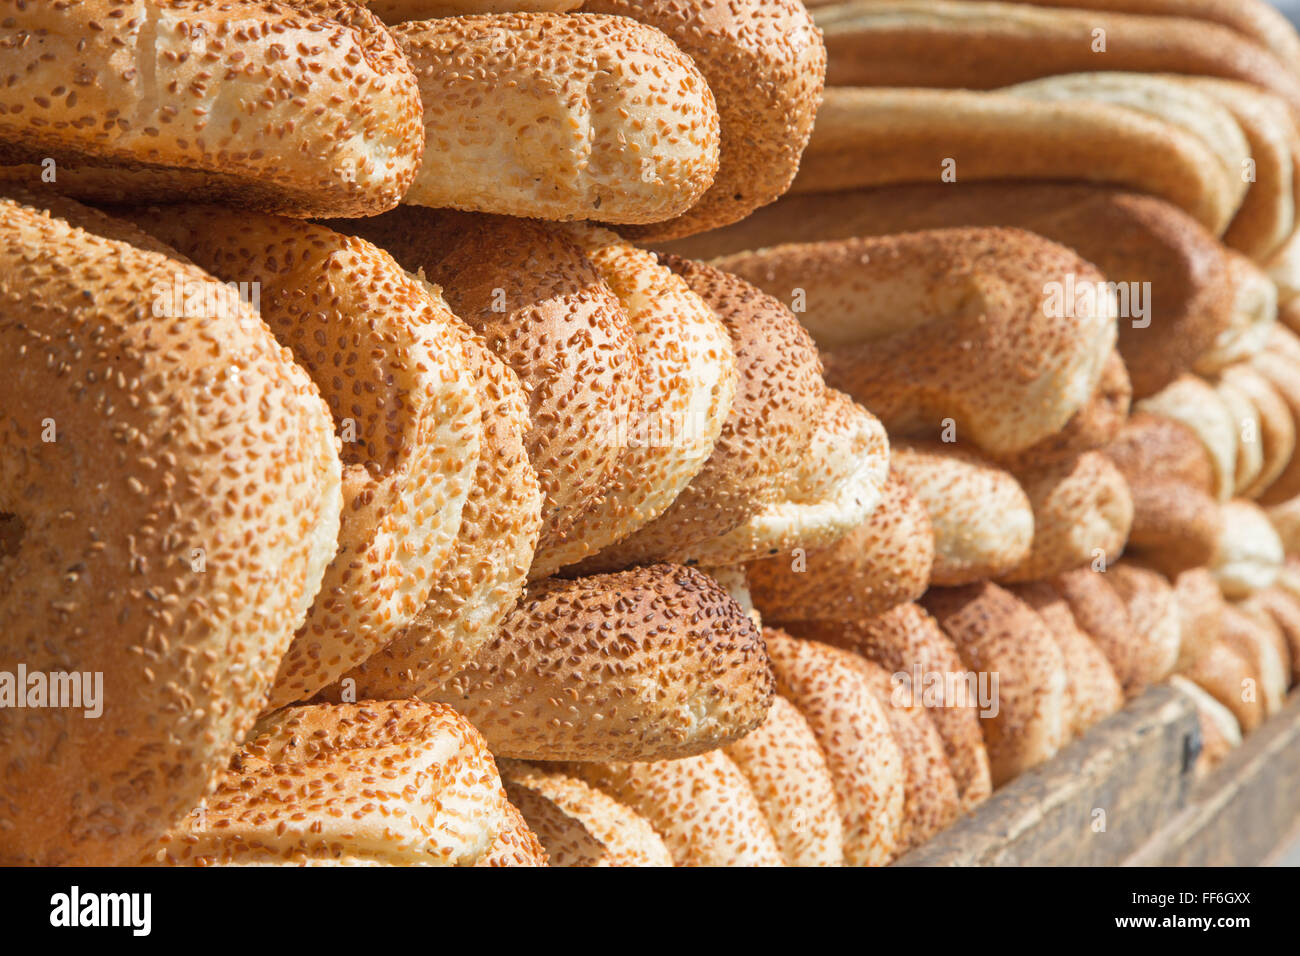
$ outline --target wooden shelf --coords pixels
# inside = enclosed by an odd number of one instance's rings
[[[1049,762],[1011,781],[971,814],[895,864],[904,866],[1107,865],[1256,865],[1267,861],[1300,826],[1300,693],[1208,775],[1198,780],[1194,768],[1201,744],[1198,721],[1191,702],[1167,686],[1152,689],[1072,743]]]

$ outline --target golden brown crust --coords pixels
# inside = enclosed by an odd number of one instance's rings
[[[738,738],[763,721],[773,690],[771,671],[757,627],[718,583],[697,570],[670,565],[657,565],[572,580],[550,579],[530,588],[470,666],[427,695],[456,707],[481,730],[497,754],[525,759],[572,760],[662,760],[699,753]]]
[[[505,821],[494,842],[483,856],[473,864],[477,867],[544,867],[548,865],[547,854],[537,835],[533,832],[521,811],[511,803],[507,803],[504,812]]]
[[[396,24],[407,21],[479,14],[526,12],[561,12],[582,7],[582,0],[363,0],[366,6],[387,23]]]
[[[482,418],[482,441],[474,482],[467,497],[453,553],[438,572],[422,609],[389,643],[345,674],[319,696],[332,701],[422,696],[467,666],[485,643],[495,636],[502,620],[523,593],[542,523],[542,493],[524,446],[529,423],[526,392],[509,368],[489,350],[483,340],[460,326],[466,366],[477,380]]]
[[[826,759],[808,722],[787,699],[776,697],[765,721],[755,730],[726,748],[726,752],[747,779],[762,809],[787,866],[837,866],[843,863],[843,834],[834,785]]]
[[[918,442],[893,446],[893,469],[926,509],[934,536],[934,557],[930,582],[942,586],[968,584],[1004,573],[1022,562],[1033,544],[1034,517],[1031,503],[1019,483],[1009,473],[995,467],[980,456],[954,445],[931,442]]]
[[[1221,634],[1221,617],[1225,602],[1214,576],[1207,568],[1201,567],[1182,571],[1174,577],[1175,600],[1179,615],[1181,640],[1176,670],[1182,672],[1211,647]]]
[[[1168,122],[1121,106],[1091,102],[1039,102],[1009,93],[966,90],[892,89],[830,87],[791,192],[829,192],[867,187],[952,180],[971,182],[1007,179],[1084,181],[1150,193],[1180,208],[1215,235],[1221,234],[1233,217],[1238,188],[1203,140]],[[862,155],[871,155],[872,163],[861,163]]]
[[[1106,445],[1119,435],[1129,417],[1133,388],[1119,350],[1113,350],[1103,366],[1100,379],[1089,401],[1074,414],[1060,431],[1015,454],[991,457],[993,461],[1015,474],[1039,470]]]
[[[956,647],[927,612],[915,604],[904,604],[882,614],[853,621],[790,621],[781,625],[795,635],[828,643],[855,652],[879,664],[900,680],[906,680],[913,697],[921,703],[943,740],[948,764],[958,788],[963,810],[970,810],[993,792],[988,755],[980,726],[978,689],[970,683],[971,675],[962,662]]]
[[[448,707],[410,700],[286,708],[266,718],[198,809],[148,853],[143,862],[167,865],[476,865],[488,852],[525,853],[530,843],[525,833],[509,834],[498,844],[502,831],[522,822],[508,803],[487,745],[471,725]]]
[[[1060,430],[1091,397],[1115,341],[1115,299],[1108,293],[1066,300],[1066,288],[1098,288],[1102,275],[1068,249],[1023,231],[1002,229],[946,229],[882,237],[786,245],[725,258],[718,263],[781,299],[805,296],[807,311],[800,316],[824,354],[827,383],[852,395],[879,416],[892,435],[937,438],[952,421],[959,439],[1000,455],[1019,451]],[[1059,287],[1061,308],[1051,307],[1050,289]]]
[[[580,514],[595,504],[612,482],[620,445],[603,434],[611,422],[630,421],[640,402],[640,367],[632,329],[619,301],[581,249],[561,227],[539,221],[405,206],[379,217],[340,225],[386,248],[405,268],[439,285],[452,311],[484,337],[489,348],[512,368],[526,388],[530,423],[526,446],[544,493],[543,526],[537,549],[543,553],[563,541]]]
[[[1269,616],[1282,636],[1286,645],[1278,650],[1290,666],[1288,685],[1293,686],[1300,682],[1300,599],[1281,587],[1273,587],[1257,592],[1241,604],[1253,610],[1262,611]]]
[[[913,694],[906,683],[891,675],[878,664],[864,657],[854,655],[853,664],[862,672],[886,715],[891,731],[903,757],[904,769],[904,813],[898,851],[900,855],[922,844],[954,821],[962,813],[956,783],[944,752],[943,742],[917,695]]]
[[[686,212],[712,184],[718,166],[719,126],[714,95],[693,61],[659,31],[623,17],[544,12],[456,17],[403,23],[390,28],[414,69],[424,107],[425,152],[422,165],[403,201],[410,203],[557,220],[599,220],[622,224],[658,222]]]
[[[1157,571],[1127,562],[1111,565],[1106,574],[1107,582],[1125,603],[1131,633],[1141,650],[1137,660],[1147,682],[1153,684],[1161,682],[1174,670],[1181,652],[1181,618],[1177,606],[1176,592],[1165,577]]]
[[[517,805],[545,848],[551,867],[670,867],[674,863],[662,839],[644,817],[582,780],[545,767],[498,758],[498,763],[510,801]]]
[[[786,473],[779,497],[730,532],[695,545],[690,552],[692,563],[711,566],[747,563],[761,556],[772,556],[799,547],[809,549],[828,547],[865,522],[879,503],[888,477],[889,446],[884,427],[871,413],[840,392],[826,388],[826,401],[813,441],[796,466]]]
[[[1105,656],[1091,638],[1079,628],[1066,602],[1049,582],[1039,581],[1014,586],[1008,590],[1036,611],[1050,630],[1063,655],[1067,677],[1066,695],[1070,736],[1079,736],[1100,720],[1122,708],[1124,703],[1123,689]]]
[[[1220,502],[1226,502],[1233,492],[1237,467],[1238,432],[1231,413],[1220,394],[1202,379],[1190,374],[1181,376],[1158,393],[1138,402],[1135,407],[1137,412],[1148,412],[1178,421],[1195,433],[1209,457],[1213,473],[1213,482],[1210,491]]]
[[[738,767],[719,749],[692,757],[648,763],[604,763],[588,762],[559,764],[559,770],[577,776],[635,810],[652,823],[663,839],[677,866],[783,866],[783,858],[756,797]]]
[[[922,503],[896,475],[891,474],[879,503],[869,519],[829,547],[809,550],[801,549],[752,562],[746,568],[750,593],[760,611],[774,620],[807,619],[846,620],[869,617],[919,597],[929,584],[936,551],[930,520]]]
[[[603,566],[623,566],[657,560],[689,561],[693,545],[728,533],[777,499],[791,471],[809,451],[826,401],[820,356],[810,337],[786,307],[742,280],[696,261],[660,256],[660,262],[684,280],[726,326],[735,350],[738,385],[734,402],[704,466],[662,514],[626,538],[606,549],[598,562]]]
[[[724,324],[686,282],[648,253],[625,242],[605,229],[573,225],[569,230],[623,305],[635,338],[641,373],[641,400],[631,421],[605,415],[594,440],[613,444],[618,451],[613,478],[604,496],[579,516],[562,543],[538,554],[531,575],[535,581],[591,556],[636,531],[666,510],[704,467],[729,416],[739,384],[733,343]],[[602,571],[598,557],[590,568]]]
[[[1284,705],[1289,684],[1290,671],[1285,641],[1271,615],[1260,613],[1249,614],[1250,608],[1242,609],[1239,605],[1229,604],[1224,611],[1222,619],[1222,641],[1239,655],[1246,663],[1255,686],[1243,688],[1243,694],[1253,691],[1260,701],[1265,718],[1277,712]]]
[[[1052,756],[1068,739],[1065,659],[1046,624],[1024,603],[1005,590],[987,582],[958,588],[931,589],[922,602],[956,646],[967,668],[991,683],[997,674],[996,707],[980,712],[995,788]]]
[[[187,200],[195,196],[297,217],[371,215],[395,206],[414,178],[423,148],[419,91],[407,60],[378,19],[358,5],[316,0],[288,3],[247,0],[171,2],[164,11],[146,0],[99,0],[51,5],[6,1],[0,9],[0,52],[4,56],[8,103],[0,118],[0,178],[40,189],[52,158],[60,192],[103,201]]]
[[[1135,630],[1126,601],[1109,581],[1109,572],[1079,569],[1059,575],[1050,582],[1067,604],[1077,624],[1099,647],[1109,662],[1127,697],[1135,697],[1163,675],[1157,672],[1163,668],[1164,658],[1158,646],[1153,650]]]
[[[1286,404],[1300,433],[1300,341],[1289,328],[1279,326],[1272,330],[1265,350],[1251,358],[1250,364],[1268,380]],[[1259,496],[1259,501],[1266,505],[1275,505],[1300,495],[1300,455],[1293,454],[1282,472]]]
[[[1113,559],[1123,551],[1134,518],[1134,504],[1125,477],[1106,455],[1099,452],[1086,452],[1075,457],[1017,477],[1033,509],[1034,536],[1030,551],[1018,565],[1000,576],[1000,580],[1013,582],[1045,579],[1072,568]]]
[[[1230,599],[1244,598],[1254,592],[1271,586],[1277,578],[1286,557],[1282,542],[1264,511],[1257,504],[1241,499],[1235,499],[1222,505],[1222,527],[1214,555],[1209,566],[1225,596]]]
[[[456,319],[437,295],[405,273],[391,257],[368,242],[312,224],[208,205],[135,210],[133,220],[223,280],[258,283],[262,318],[313,377],[329,405],[342,440],[344,506],[337,551],[307,619],[282,662],[268,706],[274,708],[313,696],[394,639],[426,603],[436,574],[455,551],[456,537],[479,457],[482,426],[477,389],[463,359]]]
[[[829,60],[828,83],[839,85],[931,86],[989,89],[1048,75],[1095,70],[1098,55],[1093,30],[1105,31],[1107,70],[1191,74],[1242,80],[1269,90],[1286,99],[1293,109],[1300,108],[1300,78],[1263,48],[1228,26],[1184,16],[1146,16],[1097,10],[1042,10],[1022,4],[897,0],[882,2],[846,3],[818,13],[816,20],[825,32]]]
[[[789,187],[810,134],[824,84],[826,56],[821,36],[801,0],[586,0],[584,11],[627,16],[663,31],[698,65],[715,97],[720,119],[721,138],[720,165],[712,187],[684,214],[667,222],[625,230],[628,236],[645,240],[687,235],[732,223],[780,196]]]
[[[1119,347],[1130,374],[1134,396],[1144,397],[1160,390],[1214,347],[1220,335],[1232,326],[1237,308],[1227,255],[1215,237],[1180,209],[1154,198],[1096,185],[1028,182],[971,182],[959,176],[959,181],[786,197],[734,226],[668,245],[673,252],[705,258],[783,244],[966,226],[1006,226],[1026,229],[1072,248],[1122,288],[1141,290],[1147,282],[1151,293],[1139,302],[1130,296],[1128,315],[1119,321]]]
[[[764,631],[781,695],[795,705],[806,719],[824,752],[835,786],[843,827],[844,861],[849,866],[884,865],[895,856],[902,844],[906,766],[883,709],[872,690],[871,682],[856,665],[851,653],[813,641],[801,640],[769,628]]]
[[[1233,713],[1243,732],[1249,733],[1261,724],[1265,716],[1264,706],[1258,688],[1259,677],[1255,667],[1235,648],[1223,639],[1219,637],[1203,653],[1192,661],[1181,673],[1202,688]]]
[[[36,208],[0,199],[0,348],[13,366],[0,385],[0,512],[16,516],[0,554],[0,660],[34,674],[84,672],[104,711],[99,718],[85,716],[96,705],[0,709],[0,818],[6,863],[125,863],[192,809],[262,707],[280,659],[315,595],[337,541],[341,468],[329,413],[316,387],[246,303],[194,266],[86,232]],[[221,306],[200,328],[190,319],[152,315],[151,304],[178,282]]]
[[[1258,415],[1259,431],[1254,437],[1259,447],[1261,460],[1259,471],[1254,480],[1237,491],[1242,497],[1256,498],[1276,482],[1286,469],[1296,451],[1296,434],[1295,421],[1289,408],[1277,390],[1259,370],[1245,362],[1225,368],[1220,381],[1236,389],[1250,401]],[[1251,436],[1241,435],[1241,443],[1248,443]]]

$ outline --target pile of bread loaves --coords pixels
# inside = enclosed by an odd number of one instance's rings
[[[1254,0],[1078,0],[1032,4],[867,0],[828,6],[778,0],[0,0],[0,349],[12,369],[0,382],[0,863],[151,865],[881,865],[915,847],[1154,683],[1177,682],[1201,713],[1207,768],[1282,703],[1300,667],[1300,533],[1300,295],[1300,39]]]

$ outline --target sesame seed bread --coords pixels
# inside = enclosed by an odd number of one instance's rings
[[[867,520],[826,548],[797,549],[749,563],[746,568],[750,592],[761,612],[775,620],[802,619],[850,620],[880,614],[895,606],[918,598],[928,586],[935,557],[935,539],[928,515],[920,500],[895,473],[890,473],[879,504]]]
[[[628,237],[647,240],[687,235],[735,222],[784,193],[790,185],[811,132],[824,85],[826,55],[820,34],[801,0],[586,0],[583,11],[626,16],[661,30],[698,65],[716,99],[720,122],[720,165],[712,187],[684,214],[664,222],[622,230]]]
[[[184,206],[136,211],[133,220],[225,281],[259,283],[261,316],[317,383],[330,407],[342,441],[344,503],[338,549],[307,619],[283,661],[268,706],[274,708],[311,697],[394,639],[426,604],[437,573],[452,555],[479,458],[482,429],[478,391],[461,349],[457,320],[436,293],[407,275],[389,255],[366,241],[313,224],[215,206]]]
[[[568,867],[672,867],[673,860],[663,840],[643,816],[577,777],[567,775],[545,766],[498,758],[498,763],[508,797],[520,810],[545,849],[551,866]]]
[[[0,862],[105,865],[130,861],[193,808],[264,706],[277,666],[315,596],[336,545],[342,496],[338,442],[321,393],[250,307],[195,266],[80,229],[36,207],[0,198],[0,348],[13,365],[0,384],[0,512],[17,516],[18,535],[0,548],[0,661],[38,673],[75,670],[103,676],[100,718],[66,707],[0,710]],[[150,304],[179,281],[224,307],[204,322],[152,314]]]
[[[426,696],[454,706],[481,730],[496,754],[523,759],[574,760],[661,760],[691,755],[724,745],[761,723],[773,692],[769,662],[755,624],[717,582],[697,570],[670,565],[654,565],[622,572],[567,580],[555,578],[532,585],[469,667]]]
[[[1033,507],[1023,488],[1010,473],[996,467],[981,456],[956,445],[933,442],[895,443],[892,450],[893,470],[926,510],[934,541],[930,583],[942,586],[967,584],[1006,573],[1023,562],[1033,546],[1035,528]]]
[[[496,851],[498,836],[515,823],[490,753],[475,728],[448,707],[411,700],[287,708],[267,717],[199,808],[145,856],[143,862],[155,865],[336,865],[467,866]]]
[[[959,792],[962,809],[969,810],[988,797],[992,791],[988,754],[980,726],[978,693],[972,693],[967,671],[954,644],[943,632],[933,618],[917,604],[907,603],[876,616],[849,621],[783,621],[781,627],[792,634],[841,647],[878,663],[893,675],[905,675],[915,700],[920,702],[943,741],[944,751]],[[922,686],[913,686],[918,677]]]
[[[596,220],[619,224],[656,222],[683,214],[708,190],[718,169],[719,121],[713,94],[694,62],[660,31],[623,17],[541,12],[457,17],[401,23],[390,28],[416,74],[424,107],[425,148],[422,165],[403,202],[556,220]]]
[[[1073,252],[1031,233],[1008,229],[969,228],[936,230],[890,236],[787,245],[726,257],[715,262],[777,297],[806,296],[807,312],[799,315],[822,350],[828,384],[849,393],[879,417],[892,436],[939,438],[950,420],[959,439],[996,454],[1019,452],[1061,429],[1092,396],[1116,339],[1116,301],[1109,289],[1090,297],[1068,297],[1066,287],[1099,288],[1103,275]],[[1050,289],[1061,289],[1059,308],[1051,307]]]
[[[795,638],[767,627],[764,636],[776,675],[778,692],[796,706],[807,722],[824,752],[835,788],[842,823],[844,863],[850,866],[884,866],[899,852],[903,835],[906,773],[902,753],[868,678],[855,664],[852,654],[819,642]]]
[[[50,5],[7,0],[0,7],[0,60],[9,105],[0,112],[0,180],[41,188],[52,158],[59,192],[91,200],[139,202],[203,198],[295,217],[369,215],[394,207],[417,175],[423,147],[419,92],[411,66],[380,21],[361,6],[329,0],[301,0],[293,4],[263,0],[86,0]]]

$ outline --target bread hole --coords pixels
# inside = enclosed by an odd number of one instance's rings
[[[26,525],[19,516],[10,513],[0,512],[0,561],[17,554],[21,543],[26,533]]]

